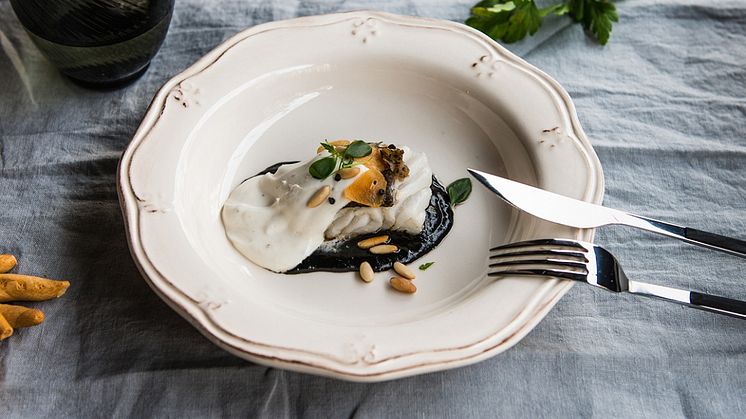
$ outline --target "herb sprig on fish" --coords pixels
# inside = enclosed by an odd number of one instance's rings
[[[355,165],[354,159],[369,156],[372,152],[372,147],[364,141],[357,140],[344,147],[340,147],[333,145],[326,141],[321,143],[322,147],[331,154],[331,156],[320,159],[313,163],[309,168],[309,172],[314,178],[322,180],[339,170],[351,167]]]

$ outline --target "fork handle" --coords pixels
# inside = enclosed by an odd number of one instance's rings
[[[713,295],[698,292],[679,289],[629,280],[629,293],[651,297],[654,297],[682,304],[703,310],[739,318],[746,319],[746,302]]]
[[[746,241],[741,240],[692,228],[680,226],[649,218],[629,213],[624,213],[629,217],[624,217],[623,223],[628,225],[682,240],[694,244],[746,258]]]

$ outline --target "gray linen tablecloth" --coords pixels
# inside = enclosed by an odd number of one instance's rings
[[[71,279],[72,286],[64,298],[36,305],[48,314],[43,326],[19,331],[0,345],[0,417],[170,416],[363,417],[746,417],[746,322],[662,302],[609,293],[577,284],[536,329],[509,351],[473,366],[378,384],[356,384],[258,366],[230,355],[209,342],[150,291],[129,256],[115,186],[115,167],[158,86],[238,30],[263,22],[306,15],[365,8],[463,21],[473,0],[448,1],[418,0],[395,4],[384,1],[178,1],[168,37],[143,79],[121,90],[100,92],[83,89],[62,78],[34,47],[16,19],[7,0],[0,4],[0,105],[0,251],[18,255],[21,272]],[[579,27],[562,18],[549,21],[537,36],[509,48],[555,77],[574,99],[582,123],[602,161],[606,177],[605,204],[729,235],[746,238],[746,1],[670,0],[618,2],[620,19],[606,48],[590,42]],[[746,261],[624,228],[614,227],[598,231],[597,241],[615,252],[632,278],[746,298]],[[10,50],[16,50],[23,68],[12,65]]]

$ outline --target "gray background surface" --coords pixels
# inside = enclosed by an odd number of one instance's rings
[[[71,279],[72,287],[62,299],[36,305],[47,313],[47,321],[40,327],[19,331],[0,345],[0,416],[25,417],[236,415],[275,417],[373,417],[488,416],[511,417],[746,417],[746,322],[656,301],[616,295],[579,285],[572,289],[538,327],[512,349],[492,359],[464,368],[377,384],[355,384],[268,368],[240,360],[216,348],[154,295],[140,277],[128,253],[115,187],[116,164],[158,87],[229,36],[250,25],[298,16],[363,8],[463,21],[473,0],[449,1],[221,1],[179,0],[166,42],[143,78],[127,88],[110,92],[87,91],[62,78],[33,46],[13,15],[8,0],[0,0],[0,45],[17,50],[24,68],[18,71],[0,49],[0,251],[17,254],[21,272]],[[597,46],[565,18],[549,21],[537,36],[509,48],[555,77],[572,95],[582,123],[605,168],[607,205],[735,236],[746,237],[746,1],[619,1],[620,20],[607,47]],[[746,299],[746,261],[628,229],[615,227],[598,231],[597,241],[615,252],[632,278],[690,288]]]

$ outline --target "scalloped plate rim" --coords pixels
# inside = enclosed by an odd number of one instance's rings
[[[144,117],[132,140],[119,161],[117,180],[117,187],[128,239],[128,245],[138,268],[148,284],[160,298],[187,320],[216,345],[238,356],[260,364],[354,381],[381,381],[467,365],[492,357],[514,345],[537,324],[572,286],[572,282],[551,280],[551,290],[539,301],[535,301],[537,307],[529,314],[529,318],[509,337],[475,355],[430,363],[414,364],[406,367],[368,374],[362,373],[353,373],[325,365],[271,356],[230,344],[225,337],[218,336],[223,330],[205,314],[204,310],[184,297],[178,302],[179,289],[157,270],[142,246],[139,233],[137,197],[130,182],[130,165],[139,145],[146,139],[149,132],[157,122],[163,110],[167,98],[172,89],[187,78],[206,70],[231,48],[248,37],[276,28],[315,26],[338,23],[346,18],[377,18],[392,23],[422,28],[435,27],[448,29],[462,35],[469,35],[481,41],[492,51],[526,72],[532,73],[550,86],[562,100],[573,127],[573,132],[582,146],[596,179],[586,185],[586,195],[589,202],[602,203],[604,188],[604,177],[600,163],[580,125],[574,105],[566,91],[553,79],[543,72],[510,52],[478,31],[461,24],[436,19],[406,16],[374,11],[354,11],[304,17],[266,23],[246,29],[227,39],[183,71],[170,79],[162,86],[152,100]],[[593,229],[577,232],[584,240],[592,241],[594,234]]]

